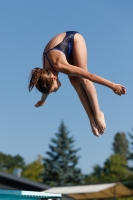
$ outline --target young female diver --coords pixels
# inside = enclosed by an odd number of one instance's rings
[[[63,73],[67,75],[72,85],[75,89],[84,108],[89,118],[92,131],[97,137],[100,134],[104,133],[106,126],[105,120],[104,119],[104,115],[101,111],[99,107],[96,91],[94,86],[92,82],[94,82],[103,85],[112,89],[115,94],[121,95],[126,93],[125,87],[120,84],[116,84],[96,75],[91,73],[87,71],[87,51],[85,42],[83,36],[79,33],[75,31],[68,31],[57,35],[53,38],[50,41],[45,47],[42,59],[43,61],[43,69],[39,68],[34,68],[31,73],[30,78],[29,85],[28,87],[30,92],[34,86],[39,90],[42,94],[41,100],[37,102],[36,107],[42,106],[44,104],[47,97],[51,92],[55,92],[60,88],[61,84],[58,78],[59,72]]]

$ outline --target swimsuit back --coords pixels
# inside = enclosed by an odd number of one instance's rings
[[[67,59],[72,51],[73,44],[74,40],[74,35],[79,32],[73,31],[67,31],[65,36],[62,42],[60,43],[54,47],[50,49],[45,53],[44,51],[43,55],[44,53],[44,64],[45,62],[45,57],[46,57],[50,65],[55,72],[56,72],[56,71],[50,61],[47,54],[52,50],[57,50],[63,52],[65,55]]]

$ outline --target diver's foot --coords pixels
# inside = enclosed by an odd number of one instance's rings
[[[102,134],[105,132],[106,126],[105,120],[104,117],[104,113],[100,111],[101,112],[97,115],[95,117],[96,122],[98,130],[99,133]]]
[[[90,123],[92,130],[92,131],[95,136],[99,136],[98,126],[97,125],[93,117],[90,119]]]

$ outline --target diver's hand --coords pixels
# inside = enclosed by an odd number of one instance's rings
[[[126,88],[123,86],[119,84],[114,84],[113,89],[114,93],[119,95],[120,96],[126,93]]]
[[[43,105],[47,102],[42,102],[41,100],[39,101],[33,106],[38,107],[44,106]]]

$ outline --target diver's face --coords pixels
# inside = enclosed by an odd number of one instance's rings
[[[58,92],[57,91],[60,87],[61,86],[61,82],[59,81],[58,77],[54,76],[52,76],[53,82],[52,89],[51,87],[50,93],[54,92]]]

